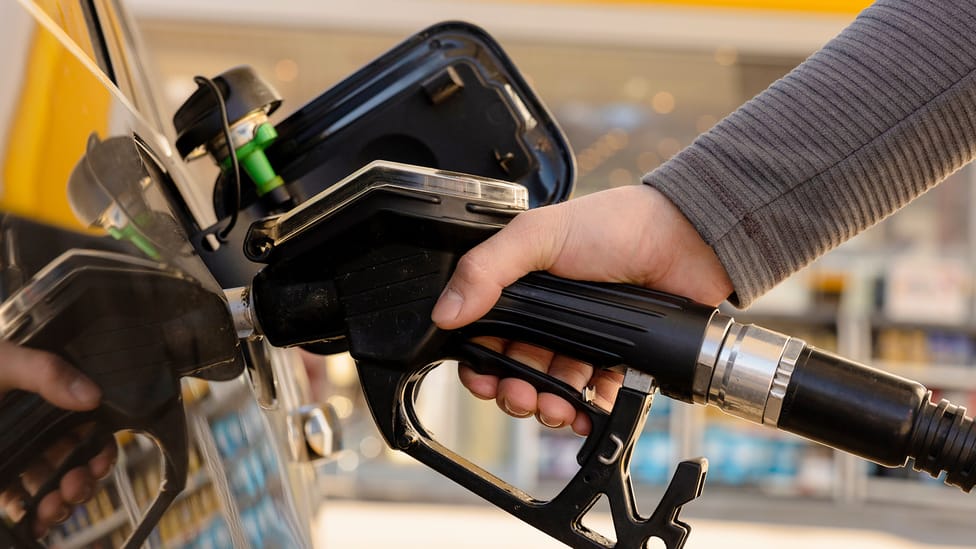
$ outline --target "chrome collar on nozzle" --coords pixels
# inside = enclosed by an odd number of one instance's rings
[[[227,301],[228,309],[231,314],[237,334],[239,339],[247,339],[260,333],[252,299],[250,293],[250,288],[246,286],[244,287],[238,287],[224,290],[224,294]]]
[[[806,345],[805,341],[752,325],[740,324],[729,316],[716,312],[709,321],[696,368],[693,386],[693,398],[696,403],[713,405],[732,415],[758,423],[776,426],[780,415],[784,396],[797,360]]]

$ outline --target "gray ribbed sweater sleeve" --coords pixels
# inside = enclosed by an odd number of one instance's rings
[[[973,158],[976,142],[976,6],[973,0],[882,0],[863,11],[848,28],[802,64],[699,137],[694,143],[645,177],[644,181],[660,190],[676,204],[716,252],[732,279],[736,294],[732,299],[743,307],[802,266],[911,201]]]

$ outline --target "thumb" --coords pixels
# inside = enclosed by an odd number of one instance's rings
[[[500,231],[465,254],[460,260],[431,314],[432,320],[442,329],[454,329],[472,322],[487,313],[499,298],[503,289],[528,273],[549,268],[561,247],[565,234],[557,229],[563,212],[557,205],[529,211],[521,214]]]
[[[72,410],[87,410],[96,406],[101,396],[100,389],[77,370],[53,354],[21,347],[8,342],[0,341],[0,393],[12,389],[20,389],[40,394],[44,399],[61,408]]]

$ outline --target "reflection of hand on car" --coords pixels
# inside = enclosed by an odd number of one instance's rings
[[[63,409],[80,411],[89,410],[97,406],[101,396],[99,388],[74,368],[53,354],[25,348],[0,340],[0,394],[12,389],[35,392],[53,404]],[[38,506],[33,529],[39,538],[53,525],[67,519],[71,512],[70,505],[85,502],[94,495],[96,480],[105,477],[111,470],[117,451],[114,444],[110,444],[84,467],[78,467],[68,472],[61,481],[60,488],[44,497]],[[20,485],[2,487],[0,502],[4,511],[14,520],[19,520],[23,514],[22,502],[43,483],[80,440],[68,436],[42,455],[23,475]]]

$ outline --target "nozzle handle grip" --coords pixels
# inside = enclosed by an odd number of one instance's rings
[[[468,335],[491,335],[532,343],[603,368],[624,365],[652,375],[665,395],[688,402],[692,401],[692,389],[695,370],[707,326],[716,309],[682,297],[631,285],[582,282],[538,272],[527,275],[502,291],[501,297],[488,314],[463,330]]]

